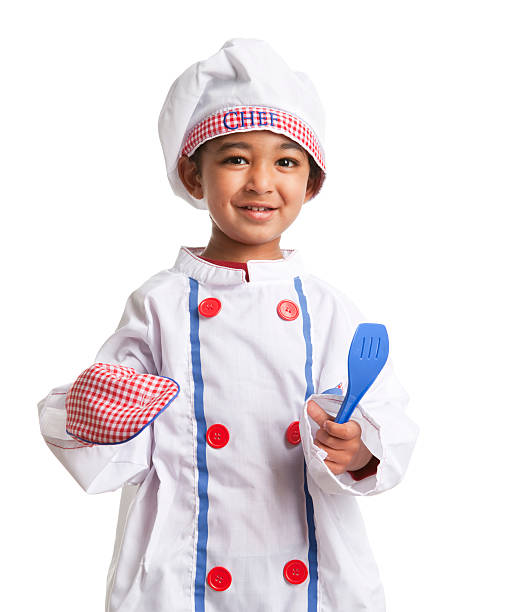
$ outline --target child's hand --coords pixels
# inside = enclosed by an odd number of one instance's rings
[[[334,475],[338,475],[348,471],[356,471],[365,466],[371,458],[372,454],[363,443],[361,439],[361,426],[356,422],[351,420],[342,424],[334,422],[334,417],[330,416],[314,401],[310,400],[308,404],[308,414],[320,427],[314,440],[314,444],[329,454],[324,461]]]

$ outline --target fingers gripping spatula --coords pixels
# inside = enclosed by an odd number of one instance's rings
[[[372,323],[363,323],[358,325],[352,340],[348,357],[348,385],[345,398],[335,419],[335,423],[344,423],[349,420],[355,408],[378,375],[387,361],[389,350],[389,343],[387,331],[384,325]]]

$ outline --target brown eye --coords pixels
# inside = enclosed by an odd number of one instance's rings
[[[297,165],[297,162],[295,160],[288,158],[283,158],[277,161],[277,163],[283,167],[292,167],[295,165]]]
[[[240,156],[232,156],[223,161],[225,162],[223,163],[230,163],[234,165],[241,165],[245,162],[246,162],[245,158],[244,158]]]

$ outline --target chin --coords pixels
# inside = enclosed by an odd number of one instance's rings
[[[279,238],[279,236],[272,236],[270,237],[266,237],[256,238],[252,237],[238,240],[239,242],[248,246],[262,246],[271,242]]]

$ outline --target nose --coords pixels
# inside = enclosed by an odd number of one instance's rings
[[[258,194],[262,194],[271,193],[273,190],[273,179],[271,170],[266,163],[260,162],[262,163],[253,163],[249,168],[249,170],[246,176],[246,183],[245,187],[247,191],[254,192]]]

